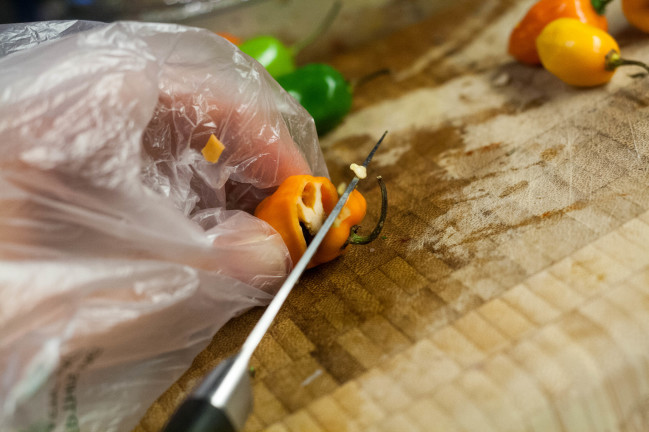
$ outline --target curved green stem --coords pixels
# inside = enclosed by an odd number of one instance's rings
[[[335,0],[327,14],[320,24],[305,38],[293,45],[290,49],[293,55],[295,56],[307,46],[314,42],[314,41],[330,27],[342,7],[342,0]]]
[[[377,176],[377,180],[381,189],[382,200],[381,203],[381,212],[378,223],[370,234],[366,236],[357,235],[357,231],[361,227],[357,225],[351,228],[349,237],[342,247],[343,250],[348,244],[360,245],[367,244],[375,240],[380,234],[384,225],[387,214],[388,199],[387,198],[387,190],[385,185],[381,176]]]
[[[604,15],[606,7],[612,0],[591,0],[591,4],[596,12],[600,15]]]
[[[611,50],[605,57],[605,69],[610,71],[616,69],[617,67],[629,65],[638,66],[644,68],[649,73],[649,66],[642,62],[633,60],[629,60],[621,58],[619,53],[615,50]]]

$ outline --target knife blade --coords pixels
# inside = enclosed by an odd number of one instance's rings
[[[278,312],[304,271],[347,201],[348,197],[356,187],[360,179],[356,175],[350,183],[298,262],[288,276],[247,338],[238,353],[224,360],[213,369],[179,407],[171,417],[162,432],[234,432],[242,429],[252,409],[252,391],[249,374],[249,362],[255,350],[272,324]],[[387,130],[376,143],[362,164],[366,168],[386,136]]]

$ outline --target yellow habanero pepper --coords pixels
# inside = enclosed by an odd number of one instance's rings
[[[609,34],[604,31],[572,18],[560,18],[547,25],[536,40],[537,49],[543,66],[550,72],[569,85],[584,87],[601,85],[610,81],[617,67],[624,65],[634,65],[643,67],[648,70],[647,66],[639,62],[620,58],[618,44]]]
[[[255,209],[255,216],[269,223],[281,236],[289,251],[293,264],[296,264],[306,249],[308,241],[316,234],[335,205],[338,199],[338,194],[334,185],[326,177],[315,177],[308,175],[295,175],[287,178],[273,194],[263,200]],[[309,268],[332,260],[344,252],[348,244],[366,244],[378,237],[383,225],[387,210],[387,195],[384,184],[379,180],[383,197],[381,218],[374,231],[369,236],[361,236],[356,233],[358,226],[366,214],[366,201],[360,192],[354,190],[308,266]]]

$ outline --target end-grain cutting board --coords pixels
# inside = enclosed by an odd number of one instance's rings
[[[532,2],[460,1],[451,10],[334,61],[350,78],[387,66],[395,72],[357,88],[355,109],[342,126],[321,141],[335,182],[349,178],[348,163],[358,160],[384,130],[391,131],[369,174],[383,176],[389,188],[390,209],[382,240],[350,251],[345,257],[307,273],[290,298],[254,358],[255,410],[247,425],[247,431],[355,431],[604,432],[649,430],[649,79],[629,76],[638,70],[619,70],[610,85],[588,90],[569,88],[541,69],[514,64],[504,53],[509,31]],[[191,369],[151,407],[137,431],[157,431],[181,399],[208,369],[236,350],[262,311],[256,309],[229,323],[197,359]],[[616,29],[626,57],[649,61],[649,36],[625,28],[618,12]],[[379,208],[379,188],[368,179],[359,186],[369,200],[368,228]]]

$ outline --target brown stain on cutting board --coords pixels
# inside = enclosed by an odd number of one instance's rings
[[[499,148],[501,148],[500,147],[502,143],[498,142],[494,143],[492,143],[479,148],[476,150],[470,150],[465,152],[466,157],[467,156],[471,156],[477,153],[483,153],[495,150]]]
[[[507,187],[500,193],[499,198],[503,198],[507,196],[522,190],[528,186],[529,182],[525,180],[524,180],[512,185],[511,185]]]
[[[550,161],[557,157],[558,153],[566,146],[556,146],[558,147],[554,147],[548,148],[542,151],[540,155],[543,160],[546,161]]]
[[[392,99],[421,87],[436,86],[468,72],[468,69],[448,64],[445,59],[454,55],[470,42],[484,27],[484,23],[493,20],[511,7],[512,2],[490,0],[478,4],[471,0],[458,0],[451,6],[430,17],[424,18],[421,22],[399,31],[377,43],[368,44],[337,56],[330,63],[344,74],[352,82],[379,70],[386,69],[392,71],[392,75],[380,76],[359,87],[353,102],[353,110],[359,110],[381,101]],[[412,75],[406,80],[395,80],[396,76],[400,71],[412,66],[415,61],[424,55],[434,47],[441,47],[440,52],[418,73]]]
[[[423,238],[434,238],[457,223],[454,219],[440,222],[440,218],[446,211],[463,202],[487,200],[487,193],[470,196],[463,191],[472,185],[507,175],[514,171],[544,165],[542,160],[528,166],[513,167],[508,171],[494,171],[481,176],[457,178],[451,176],[435,162],[440,155],[449,153],[471,157],[472,152],[457,152],[463,147],[462,134],[457,128],[446,126],[436,131],[416,131],[396,139],[409,143],[411,150],[400,158],[398,162],[390,166],[381,168],[380,173],[386,180],[390,191],[390,217],[385,229],[388,234],[384,247],[400,256],[409,257],[413,252],[409,245]],[[532,228],[548,219],[559,218],[567,213],[584,208],[586,202],[577,202],[571,205],[523,218],[512,223],[496,222],[478,226],[464,234],[461,240],[451,247],[444,243],[432,241],[426,243],[422,252],[430,255],[447,269],[458,270],[475,261],[492,239],[499,236],[512,235],[517,231]],[[507,186],[498,198],[502,198],[523,191],[529,184],[526,180]],[[502,261],[502,257],[495,256],[481,261],[481,266],[488,268],[490,263]],[[369,208],[377,206],[376,193],[368,195]],[[496,150],[500,145],[496,143],[477,150],[484,152]],[[423,276],[435,280],[438,278],[422,267]],[[347,260],[356,259],[355,250],[348,255]],[[521,280],[525,275],[512,266]],[[337,149],[333,146],[328,154],[335,154]],[[491,211],[485,207],[484,214],[488,216]],[[438,291],[432,284],[430,290]],[[391,145],[400,145],[392,141]],[[457,305],[449,305],[455,309]]]

